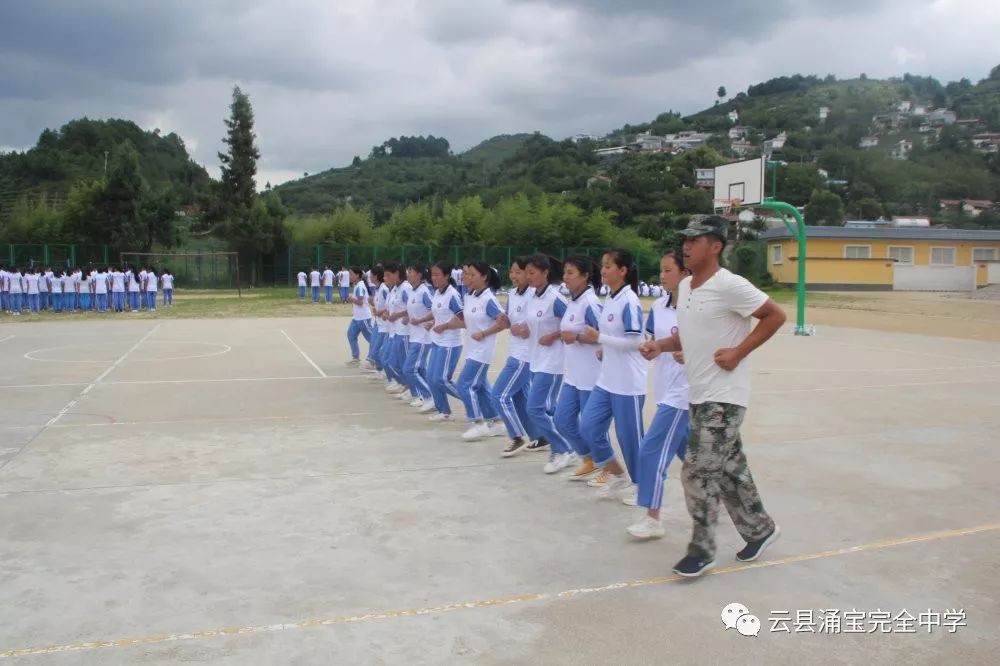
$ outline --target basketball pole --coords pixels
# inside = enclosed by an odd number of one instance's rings
[[[806,267],[807,239],[804,219],[797,208],[786,202],[777,201],[772,198],[766,198],[757,207],[774,211],[779,215],[792,234],[798,241],[797,315],[797,319],[794,334],[798,336],[809,336],[813,334],[812,329],[806,326],[805,320],[806,298]],[[789,218],[793,218],[797,224],[793,226]]]

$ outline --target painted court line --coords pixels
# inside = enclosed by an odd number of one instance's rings
[[[0,343],[7,342],[17,336],[14,335],[10,335],[3,338],[0,338]]]
[[[556,593],[537,592],[418,608],[390,610],[359,615],[312,618],[294,622],[251,626],[233,626],[179,634],[158,634],[138,637],[98,640],[58,645],[30,647],[0,651],[0,658],[4,658],[158,644],[241,635],[275,633],[285,631],[310,629],[323,626],[333,626],[441,614],[460,611],[562,599],[623,589],[653,586],[691,580],[675,575],[627,581],[602,586],[571,589]],[[857,553],[878,551],[900,546],[999,531],[1000,522],[974,527],[940,531],[759,562],[740,564],[710,571],[705,576],[714,576],[823,559]]]
[[[283,329],[279,329],[280,331],[286,338],[314,369],[315,368],[321,377],[326,378],[327,375],[305,352]]]
[[[379,412],[348,412],[346,413],[338,413],[310,415],[288,415],[237,417],[228,418],[224,417],[213,417],[198,419],[159,420],[145,421],[122,421],[87,423],[78,423],[55,425],[51,428],[72,428],[158,425],[212,423],[231,423],[265,421],[310,420],[333,420],[346,417],[379,415]]]

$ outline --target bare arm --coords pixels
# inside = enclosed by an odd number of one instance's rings
[[[757,324],[746,338],[734,348],[717,350],[715,354],[716,364],[726,370],[734,370],[742,360],[772,337],[784,324],[787,318],[783,310],[770,298],[751,315],[759,320]]]

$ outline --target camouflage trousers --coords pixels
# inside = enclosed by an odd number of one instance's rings
[[[682,471],[682,480],[687,508],[693,520],[693,536],[688,548],[688,555],[713,560],[716,551],[715,534],[720,497],[737,529],[745,541],[755,541],[767,535],[774,527],[774,522],[765,511],[742,449],[742,443],[739,430],[746,412],[744,407],[731,404],[708,402],[699,405],[692,404],[690,410],[690,434]]]

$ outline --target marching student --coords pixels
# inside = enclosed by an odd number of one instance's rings
[[[161,274],[162,290],[162,302],[163,306],[173,306],[174,277],[170,272],[168,268]]]
[[[588,325],[597,330],[602,309],[596,290],[601,286],[600,269],[590,258],[577,256],[565,260],[563,274],[570,296],[565,313],[560,322],[561,340],[565,346],[564,357],[565,368],[562,388],[557,402],[554,418],[555,427],[571,445],[581,463],[569,476],[569,480],[587,480],[597,471],[591,453],[591,445],[580,433],[580,415],[584,409],[596,384],[601,368],[597,353],[600,349],[597,345],[580,341],[580,335]],[[571,454],[561,454],[544,467],[545,473],[555,473],[570,464]]]
[[[466,361],[455,385],[463,402],[470,425],[462,437],[467,442],[489,437],[502,435],[505,430],[498,418],[491,396],[492,389],[487,374],[495,350],[496,334],[506,327],[506,321],[502,316],[502,311],[493,290],[500,288],[500,276],[484,261],[469,261],[463,265],[463,283],[467,290],[464,298],[462,314],[457,314],[446,326],[450,329],[466,328],[468,332],[466,343]]]
[[[158,286],[158,277],[153,267],[147,267],[145,282],[145,287],[147,298],[148,310],[155,313],[156,307],[156,298]]]
[[[452,420],[452,414],[447,395],[461,399],[457,389],[452,379],[462,352],[462,337],[459,329],[449,327],[449,323],[462,312],[462,299],[452,277],[452,266],[446,262],[439,262],[431,267],[431,280],[435,289],[432,299],[433,326],[431,330],[431,341],[432,345],[428,375],[434,406],[438,413],[428,417],[433,421],[447,422]]]
[[[353,287],[352,295],[349,300],[352,305],[353,313],[352,320],[347,332],[347,336],[351,351],[352,358],[347,365],[360,365],[360,351],[358,343],[359,334],[364,337],[370,348],[372,343],[372,329],[371,322],[372,316],[368,302],[369,294],[361,279],[361,268],[351,268],[351,279]]]
[[[409,334],[406,308],[412,288],[405,278],[405,273],[400,263],[394,261],[385,263],[384,270],[385,278],[391,286],[387,307],[391,333],[386,363],[391,368],[394,379],[386,388],[387,393],[396,395],[403,394],[410,389],[403,370],[408,349]]]
[[[562,275],[562,266],[558,260],[540,254],[529,257],[527,261],[526,276],[531,289],[528,301],[528,324],[532,348],[529,366],[532,373],[531,385],[527,399],[527,412],[533,424],[550,445],[550,462],[565,460],[567,465],[576,463],[576,457],[570,445],[555,426],[553,419],[557,398],[563,381],[564,363],[564,345],[561,339],[560,321],[566,310],[566,300],[558,291],[558,284]],[[570,458],[565,458],[563,454],[570,454]]]
[[[639,444],[644,436],[642,414],[646,390],[647,363],[638,350],[643,342],[642,308],[637,293],[638,279],[633,257],[627,249],[612,249],[602,256],[601,279],[610,291],[603,304],[600,331],[588,326],[580,336],[584,342],[600,343],[602,351],[601,372],[581,416],[580,431],[590,445],[594,461],[608,474],[606,483],[598,491],[598,497],[634,502],[634,481],[638,479],[637,462]],[[624,462],[624,468],[617,460],[606,435],[612,419]]]
[[[396,373],[394,363],[395,339],[397,334],[395,322],[390,319],[392,303],[396,293],[398,276],[396,272],[388,270],[394,262],[387,262],[381,266],[383,283],[386,290],[382,309],[379,313],[379,317],[385,322],[386,332],[380,351],[381,359],[387,382],[385,388],[387,392],[397,392],[402,385],[402,377]]]
[[[137,270],[134,266],[125,274],[128,282],[127,286],[129,297],[129,310],[134,313],[140,311],[140,294],[142,290],[142,285]]]
[[[311,267],[309,274],[312,302],[315,304],[319,303],[320,297],[320,291],[321,273],[315,268]]]
[[[329,265],[326,265],[322,274],[322,285],[324,292],[326,304],[333,304],[333,285],[335,276]]]
[[[339,287],[339,291],[341,303],[346,303],[347,301],[350,284],[350,273],[345,266],[342,266],[340,270],[337,274]]]
[[[422,263],[412,263],[407,268],[407,278],[413,291],[407,302],[407,314],[409,330],[409,345],[403,371],[411,387],[411,397],[410,406],[419,409],[421,413],[427,413],[434,410],[433,402],[427,377],[427,369],[430,350],[430,325],[433,321],[431,291],[428,285],[431,273]]]
[[[297,276],[298,294],[300,302],[305,302],[306,293],[307,285],[307,280],[308,276],[306,272],[300,270]]]
[[[386,379],[382,352],[383,346],[388,335],[388,323],[384,317],[389,289],[384,285],[384,274],[381,266],[377,265],[370,270],[371,279],[376,286],[373,298],[375,328],[370,346],[365,370],[374,371],[373,378],[378,379]]]
[[[125,280],[125,274],[116,267],[109,269],[112,288],[112,304],[115,312],[124,312],[125,306],[125,293],[126,289]]]
[[[642,519],[626,528],[628,533],[638,539],[660,539],[665,533],[660,514],[668,468],[674,457],[684,457],[689,427],[688,404],[688,386],[683,366],[677,361],[683,361],[682,352],[666,353],[642,347],[642,354],[648,360],[654,360],[654,387],[657,410],[639,448],[637,504],[648,511]],[[656,340],[670,338],[678,329],[675,295],[681,280],[686,274],[682,253],[669,249],[660,259],[660,283],[666,293],[651,305],[646,321],[646,331]]]
[[[66,271],[60,270],[54,272],[50,281],[50,288],[51,308],[54,313],[60,313],[62,310],[62,277]]]
[[[506,324],[510,331],[507,360],[493,386],[492,398],[496,409],[506,427],[510,441],[501,453],[501,457],[510,457],[522,450],[531,448],[531,432],[535,431],[527,412],[527,397],[531,381],[530,360],[531,356],[530,331],[527,322],[528,316],[529,286],[525,271],[527,267],[527,258],[517,256],[510,266],[509,277],[513,287],[508,293],[506,309]],[[548,443],[543,439],[534,441],[536,449],[544,449]]]

